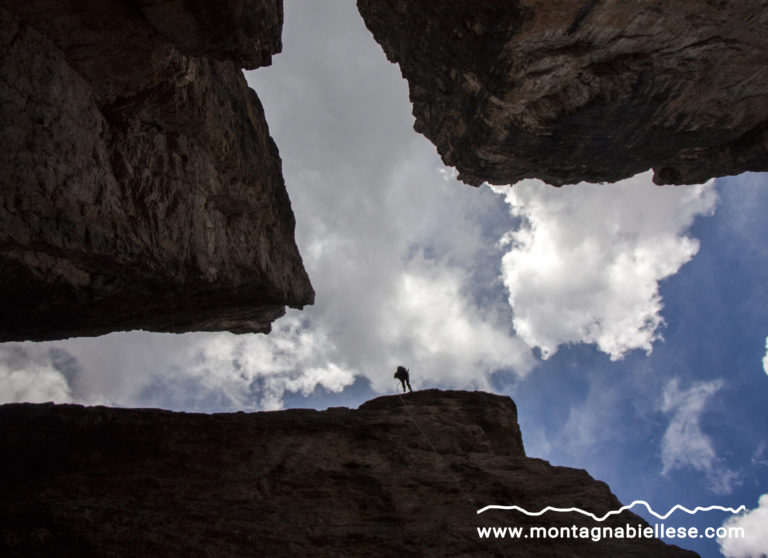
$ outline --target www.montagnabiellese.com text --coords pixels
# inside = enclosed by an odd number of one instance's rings
[[[494,527],[477,527],[478,538],[485,539],[573,539],[590,540],[594,542],[609,539],[680,539],[705,538],[709,539],[744,538],[745,534],[743,527],[710,527],[700,530],[696,527],[672,527],[657,523],[652,526],[640,524],[635,525],[627,524],[620,526],[595,526],[591,527],[572,525],[568,526],[550,527],[536,526],[522,527],[518,526]]]

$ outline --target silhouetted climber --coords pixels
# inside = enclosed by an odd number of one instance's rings
[[[404,393],[406,390],[406,384],[408,391],[413,392],[409,380],[409,371],[402,366],[398,366],[396,371],[393,377],[401,381]]]

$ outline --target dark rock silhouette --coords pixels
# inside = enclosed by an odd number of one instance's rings
[[[359,12],[390,61],[397,62],[409,84],[416,130],[434,142],[446,165],[457,167],[460,179],[469,184],[506,184],[533,177],[555,185],[585,181],[615,181],[653,168],[657,184],[699,183],[713,177],[768,169],[768,6],[761,0],[681,2],[606,2],[598,0],[515,0],[495,2],[416,0],[357,0]]]
[[[628,511],[600,525],[577,514],[548,514],[534,519],[510,511],[475,513],[488,504],[516,504],[535,511],[546,506],[577,506],[599,515],[622,506],[607,486],[582,470],[559,467],[525,455],[513,400],[485,393],[426,391],[377,398],[352,411],[346,408],[204,415],[148,409],[123,409],[44,404],[13,404],[0,406],[0,472],[4,482],[0,497],[0,553],[6,556],[141,556],[176,555],[215,556],[500,556],[500,547],[507,556],[692,557],[696,555],[653,539],[577,540],[481,540],[477,534],[477,526],[646,525],[642,519]]]
[[[266,331],[286,307],[313,303],[314,294],[294,241],[294,218],[284,185],[279,154],[269,134],[260,100],[247,86],[241,70],[267,64],[281,48],[282,8],[281,0],[228,0],[216,3],[148,0],[139,1],[60,2],[53,0],[1,0],[0,9],[0,267],[0,341],[57,338],[139,328],[158,331],[227,330],[238,332]]]

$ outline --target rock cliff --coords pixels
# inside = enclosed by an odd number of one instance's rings
[[[580,515],[549,513],[534,519],[513,511],[475,512],[488,504],[514,504],[534,511],[548,506],[577,506],[600,515],[621,505],[605,484],[591,478],[585,471],[549,465],[546,461],[525,456],[513,400],[484,393],[427,391],[400,396],[379,397],[354,410],[343,408],[204,415],[145,409],[86,408],[72,405],[9,404],[0,407],[0,469],[5,487],[0,493],[0,548],[4,556],[254,556],[405,556],[692,557],[697,555],[652,539],[611,539],[596,544],[587,540],[480,539],[478,526],[605,526],[646,525],[642,519],[628,511],[599,524]]]
[[[358,0],[358,6],[367,26],[390,60],[398,63],[409,84],[416,130],[434,142],[445,163],[458,169],[460,179],[469,184],[506,184],[534,176],[554,185],[587,181],[616,181],[653,167],[656,184],[700,183],[712,177],[768,169],[768,5],[762,0],[723,2],[719,0],[669,2],[658,0],[630,3],[611,0],[516,0],[482,3],[465,0]]]
[[[207,330],[266,331],[286,307],[313,303],[314,294],[294,241],[294,218],[284,185],[279,154],[271,138],[259,99],[247,86],[241,70],[267,64],[281,48],[282,0],[229,0],[213,3],[200,1],[116,0],[61,2],[50,0],[0,0],[0,283],[0,341],[92,335],[127,329],[170,331]]]

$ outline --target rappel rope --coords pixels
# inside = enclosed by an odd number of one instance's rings
[[[402,394],[398,390],[397,393],[402,403],[409,415],[411,421],[426,441],[431,449],[442,463],[444,469],[450,472],[454,479],[454,481],[460,490],[467,502],[476,514],[477,511],[477,506],[474,501],[464,488],[460,479],[449,467],[447,467],[441,456],[437,451],[431,440],[426,434],[419,424]],[[494,538],[502,557],[507,558],[507,557],[501,546],[498,538]],[[493,524],[490,526],[498,526]]]

